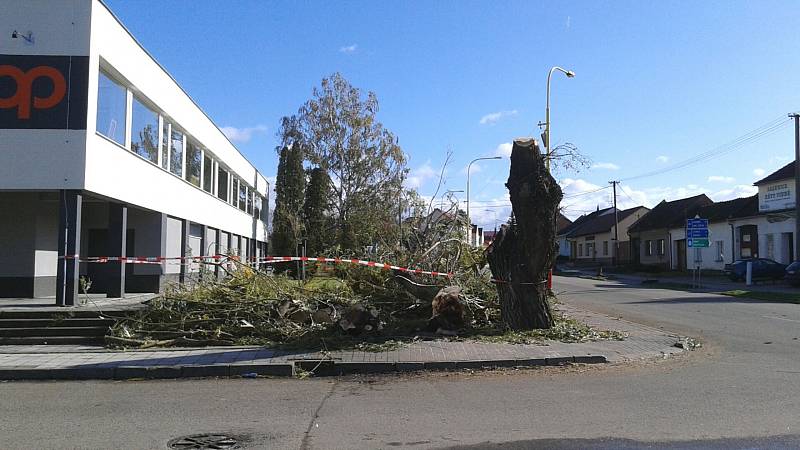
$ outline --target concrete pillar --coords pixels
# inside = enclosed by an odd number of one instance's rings
[[[60,306],[75,306],[79,291],[79,258],[81,230],[82,196],[81,191],[71,190],[60,190],[59,198],[58,265],[57,272],[56,295],[56,304]]]
[[[185,219],[181,219],[181,249],[180,256],[183,257],[191,256],[191,254],[186,255],[189,241],[189,237],[191,222]],[[182,259],[180,262],[179,282],[182,283],[186,282],[190,260]]]
[[[167,244],[168,214],[160,213],[160,247],[159,256],[167,256]],[[167,263],[163,261],[160,265],[159,286],[159,293],[163,293],[165,284]]]
[[[210,244],[207,240],[207,225],[200,225],[200,232],[201,235],[200,240],[200,257],[208,256],[208,248]],[[206,270],[205,259],[201,258],[201,262],[199,265],[199,278],[203,279],[202,278]]]
[[[127,206],[123,204],[113,203],[109,203],[108,212],[108,232],[109,256],[118,256],[122,257],[129,256],[126,254],[127,244]],[[119,261],[109,261],[107,274],[109,278],[108,282],[107,297],[114,298],[123,297],[125,292],[125,281],[126,263]]]
[[[221,230],[217,228],[215,231],[215,240],[213,248],[213,252],[215,256],[220,254],[221,247],[220,243],[221,239]],[[221,278],[220,277],[220,269],[219,264],[220,260],[215,260],[214,270],[214,274],[217,279]]]

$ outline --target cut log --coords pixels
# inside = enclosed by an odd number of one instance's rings
[[[432,316],[428,323],[428,330],[436,332],[440,334],[455,335],[459,329],[463,328],[465,324],[464,315],[464,306],[461,300],[461,288],[457,286],[449,286],[440,290],[432,300]]]
[[[547,298],[548,292],[546,284],[548,271],[552,268],[557,252],[557,241],[555,220],[562,194],[560,187],[545,166],[545,160],[535,139],[519,139],[514,141],[512,149],[510,173],[506,186],[509,190],[513,213],[511,223],[503,225],[487,251],[487,257],[499,295],[502,321],[512,330],[526,330],[552,327],[552,315]]]

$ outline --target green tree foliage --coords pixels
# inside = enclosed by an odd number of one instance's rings
[[[331,208],[336,244],[343,250],[362,251],[366,246],[397,239],[398,199],[403,190],[402,181],[407,171],[405,167],[406,158],[394,135],[376,120],[378,102],[374,93],[370,92],[365,95],[359,89],[352,86],[342,75],[335,73],[313,89],[312,98],[301,107],[296,115],[284,118],[281,136],[283,143],[299,140],[303,142],[307,160],[326,171],[331,181]]]
[[[273,214],[272,249],[272,254],[286,256],[295,254],[297,241],[303,231],[302,222],[302,211],[304,199],[305,179],[305,173],[303,167],[303,150],[300,142],[293,142],[279,148],[279,162],[275,185],[275,209]]]
[[[307,247],[307,254],[311,256],[321,255],[322,251],[331,244],[330,209],[331,180],[324,169],[317,167],[309,170],[309,181],[306,190],[303,212],[306,234],[308,238]]]

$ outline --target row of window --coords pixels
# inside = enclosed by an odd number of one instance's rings
[[[262,210],[265,199],[247,184],[222,166],[208,151],[183,132],[181,128],[167,117],[151,108],[135,93],[101,70],[99,76],[98,98],[96,126],[97,132],[143,158],[199,188],[241,210],[265,221],[267,212]]]
[[[663,256],[666,254],[665,249],[665,239],[660,239],[656,240],[645,240],[645,256],[653,256],[657,251],[658,256]]]
[[[595,243],[591,242],[586,242],[586,254],[584,255],[583,248],[583,244],[579,243],[577,251],[579,257],[583,256],[596,256]],[[603,241],[602,249],[602,256],[609,256],[609,241]],[[588,240],[594,240],[594,236],[590,238],[592,239],[586,238]]]

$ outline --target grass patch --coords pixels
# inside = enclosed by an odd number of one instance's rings
[[[800,293],[796,294],[792,293],[761,291],[739,290],[731,290],[727,291],[719,292],[719,294],[738,298],[744,298],[785,303],[800,304]]]
[[[583,323],[560,314],[556,313],[553,326],[548,329],[540,329],[524,331],[514,331],[505,329],[491,328],[475,329],[459,337],[460,338],[482,342],[516,344],[543,344],[547,341],[555,341],[567,343],[575,343],[605,340],[624,340],[625,336],[622,332],[595,329]]]

